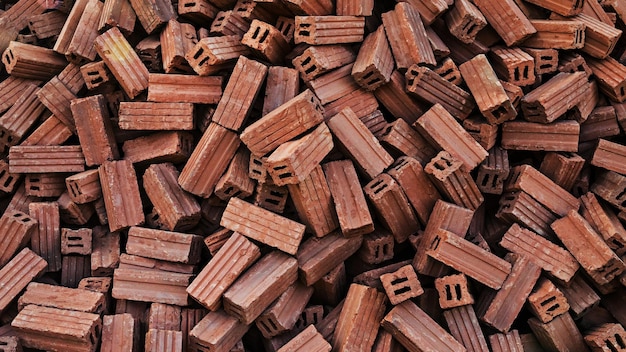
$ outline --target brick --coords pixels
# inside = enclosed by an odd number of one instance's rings
[[[464,347],[422,310],[411,301],[406,301],[396,306],[384,317],[381,323],[383,328],[394,335],[401,344],[406,348],[410,350],[416,350],[421,348],[425,348],[440,351],[463,351]]]
[[[478,32],[488,24],[485,18],[482,14],[473,4],[466,0],[455,2],[454,6],[449,10],[445,17],[446,23],[449,28],[451,34],[458,38],[461,41],[465,43],[470,43],[474,41]]]
[[[6,71],[12,76],[25,79],[47,81],[62,70],[67,64],[64,58],[50,49],[29,44],[24,44],[16,41],[12,41],[5,50],[2,56],[2,62],[5,66]]]
[[[128,237],[126,246],[126,250],[128,254],[141,256],[155,259],[188,264],[196,264],[200,259],[202,238],[197,235],[137,227],[132,226],[128,231]]]
[[[525,350],[520,336],[518,330],[511,330],[505,334],[503,333],[494,334],[489,336],[489,341],[492,348],[494,352],[513,351],[518,351],[520,352]]]
[[[514,118],[517,114],[512,104],[501,83],[497,79],[494,69],[498,70],[498,66],[492,67],[487,59],[485,55],[479,55],[460,65],[459,69],[474,98],[479,109],[482,114],[490,124],[498,124]],[[509,81],[514,80],[509,76]],[[498,62],[496,59],[491,61]],[[517,66],[515,69],[520,70]]]
[[[550,281],[544,278],[540,278],[535,287],[528,298],[528,306],[531,312],[544,323],[547,323],[559,315],[568,312],[570,307],[568,301],[561,291]]]
[[[468,172],[462,171],[462,162],[452,157],[446,150],[439,153],[425,166],[424,171],[429,176],[431,181],[439,190],[444,195],[456,204],[473,210],[477,209],[484,200],[484,198],[480,192],[476,184]]]
[[[299,139],[287,142],[282,144],[273,152],[269,156],[265,161],[269,174],[276,185],[281,186],[288,184],[296,184],[305,180],[312,171],[324,158],[329,153],[333,147],[332,136],[326,124],[322,123],[310,133]]]
[[[500,246],[510,251],[519,255],[525,255],[552,276],[566,283],[571,281],[580,266],[575,259],[568,251],[533,232],[522,228],[518,225],[514,223],[506,232],[500,242]]]
[[[222,84],[223,78],[218,76],[210,76],[206,77],[174,74],[167,74],[149,73],[149,79],[148,100],[155,102],[172,102],[210,104],[218,103],[222,96]]]
[[[219,38],[214,37],[202,38],[198,42],[193,48],[187,52],[185,58],[194,71],[201,76],[207,76],[212,75],[225,68],[232,66],[229,64],[241,55],[248,54],[251,50],[240,42],[241,36],[231,35],[227,35]],[[242,34],[247,30],[247,27]]]
[[[616,114],[615,109],[611,106],[607,106],[605,107],[598,107],[593,109],[585,121],[581,123],[581,130],[579,138],[579,142],[584,142],[594,140],[599,138],[615,136],[620,133],[620,129],[619,124],[616,118]]]
[[[331,196],[330,189],[321,166],[317,165],[305,179],[297,184],[293,185],[288,185],[290,195],[301,221],[306,225],[308,230],[313,232],[316,237],[323,237],[339,227],[336,211]]]
[[[549,123],[553,121],[567,111],[580,102],[586,91],[586,76],[583,72],[569,73],[561,72],[537,88],[533,90],[522,98],[521,105],[525,119],[532,122]],[[571,98],[563,101],[561,96],[568,96]]]
[[[105,0],[98,26],[98,31],[103,32],[113,27],[117,27],[127,35],[133,32],[137,16],[130,3],[128,0]]]
[[[390,82],[376,89],[374,93],[377,99],[394,117],[403,119],[410,124],[414,123],[424,112],[426,110],[424,105],[413,99],[405,90],[405,80],[404,75],[397,70],[395,70],[390,77]]]
[[[188,304],[188,297],[185,290],[191,280],[191,275],[157,270],[148,271],[137,269],[117,268],[114,273],[112,294],[114,298],[170,304],[185,306]]]
[[[119,110],[119,127],[124,130],[190,130],[194,128],[193,119],[194,110],[193,104],[187,103],[166,103],[144,102],[121,102]]]
[[[539,277],[541,273],[541,267],[528,257],[513,254],[509,260],[512,262],[512,267],[508,276],[502,284],[502,288],[498,292],[484,291],[480,297],[477,304],[478,315],[483,322],[499,331],[504,333],[508,332],[515,319],[516,319]]]
[[[152,303],[147,313],[147,322],[148,320],[147,328],[150,329],[181,331],[181,307],[177,306],[159,303]]]
[[[366,37],[360,49],[352,69],[352,76],[359,85],[366,90],[373,91],[380,86],[389,82],[394,66],[391,50],[385,35],[384,27],[380,26],[377,30]]]
[[[626,253],[626,231],[616,215],[610,208],[603,203],[600,203],[597,198],[593,193],[589,192],[580,196],[581,206],[581,214],[590,224],[594,229],[604,240],[607,245],[619,256],[621,256]]]
[[[224,90],[223,96],[219,103],[213,116],[212,121],[232,130],[239,130],[250,113],[254,101],[258,94],[267,73],[267,66],[256,61],[247,59],[242,56],[237,62],[230,79]]]
[[[264,59],[274,64],[279,64],[283,62],[285,56],[290,50],[289,44],[281,32],[275,27],[268,23],[266,23],[257,19],[253,19],[249,29],[243,37],[241,42],[252,49],[255,53],[259,55]]]
[[[408,3],[400,2],[395,5],[393,10],[385,13],[381,16],[387,37],[396,62],[397,69],[407,69],[414,64],[420,64],[435,65],[436,61],[420,16],[418,9]]]
[[[256,320],[256,325],[266,339],[289,331],[294,328],[297,321],[304,309],[313,293],[313,288],[306,286],[299,282],[296,282],[284,291],[276,301],[269,306]]]
[[[243,35],[249,28],[249,22],[243,18],[237,13],[231,10],[227,11],[221,11],[217,13],[215,18],[210,27],[210,34],[215,35],[219,35],[223,36],[234,35],[240,39]]]
[[[303,225],[236,198],[231,198],[220,222],[220,225],[254,239],[291,254],[295,254],[297,250],[305,230],[305,226]],[[268,233],[272,234],[270,237]]]
[[[120,234],[117,232],[109,232],[103,227],[97,227],[92,230],[91,270],[91,274],[95,276],[108,276],[112,274],[114,269],[119,265],[120,255]]]
[[[585,44],[582,49],[582,51],[596,58],[602,59],[608,57],[615,47],[617,41],[621,35],[620,30],[587,15],[583,13],[567,18],[569,20],[582,22],[585,26]]]
[[[417,217],[415,215],[404,192],[399,184],[388,174],[380,174],[364,187],[364,192],[370,201],[378,211],[379,218],[390,231],[398,243],[404,242],[415,230],[419,226]]]
[[[430,245],[437,235],[439,229],[450,231],[460,236],[464,236],[468,231],[474,211],[441,200],[437,200],[433,208],[427,224],[424,230],[424,234],[416,250],[416,254],[413,260],[412,264],[418,273],[431,276],[438,277],[443,275],[447,272],[447,268],[442,264],[428,256],[426,253]]]
[[[474,116],[476,117],[471,117],[463,121],[463,127],[476,142],[482,147],[486,150],[492,149],[496,144],[499,129],[498,125],[493,125],[488,123],[486,119],[482,117]]]
[[[74,119],[79,140],[83,141],[81,144],[81,148],[85,157],[85,161],[88,166],[100,165],[106,160],[111,160],[119,158],[119,154],[113,133],[111,122],[109,118],[104,96],[100,95],[97,96],[73,100],[71,106],[73,115],[81,117]]]
[[[91,217],[95,212],[93,204],[77,204],[71,200],[68,192],[64,192],[56,201],[59,205],[59,210],[62,221],[69,224],[78,225],[83,225],[87,223]]]
[[[3,284],[0,293],[0,311],[4,311],[9,305],[24,289],[31,281],[43,273],[46,267],[46,261],[27,248],[24,248],[0,269],[0,280]]]
[[[456,274],[454,275],[448,275],[435,279],[435,287],[437,290],[439,298],[439,306],[443,309],[447,309],[460,307],[474,304],[474,299],[469,290],[467,278],[464,274]]]
[[[363,38],[364,30],[364,18],[356,16],[295,16],[295,28],[294,41],[296,44],[303,43],[314,45],[335,44],[361,42]]]
[[[81,150],[80,146],[73,145],[69,146],[15,146],[10,149],[9,172],[14,173],[56,173],[79,172],[84,170],[85,159]]]
[[[623,195],[621,193],[626,185],[626,178],[618,173],[611,171],[607,171],[599,174],[595,181],[592,185],[590,190],[595,194],[614,206],[621,211],[626,210],[625,204],[623,204],[624,200]]]
[[[373,221],[367,205],[363,191],[359,183],[355,168],[351,161],[347,160],[335,161],[324,164],[323,168],[334,203],[341,230],[344,236],[350,237],[357,236],[372,232],[374,229]]]
[[[167,163],[162,164],[152,164],[146,171],[143,176],[143,186],[154,207],[154,209],[159,216],[159,220],[164,224],[165,229],[172,231],[177,231],[189,229],[196,225],[200,219],[200,206],[196,200],[191,195],[187,193],[178,185],[177,181],[179,174],[173,164]]]
[[[132,98],[138,95],[148,87],[148,70],[142,62],[139,57],[117,28],[112,28],[95,39],[95,47],[98,53],[127,95]]]
[[[32,84],[38,85],[39,81],[10,76],[4,80],[0,84],[0,93],[2,93],[4,99],[0,104],[0,111],[4,112],[13,106],[24,93],[24,89]]]
[[[539,171],[545,175],[565,190],[571,190],[575,182],[582,170],[584,163],[584,159],[575,153],[564,153],[548,152],[545,155],[540,166]]]
[[[13,210],[14,211],[6,211],[0,218],[0,227],[5,235],[2,239],[2,250],[0,254],[0,265],[6,265],[19,250],[25,247],[31,239],[31,236],[38,224],[38,221],[21,212]]]
[[[597,80],[599,90],[607,96],[610,100],[617,102],[623,102],[626,98],[626,67],[611,57],[608,57],[603,59],[589,58],[586,60],[590,68]]]
[[[474,108],[475,104],[474,100],[468,92],[448,81],[433,71],[426,67],[413,64],[408,69],[405,75],[406,81],[406,91],[432,104],[439,104],[449,112],[453,116],[460,120],[466,119]]]
[[[292,284],[297,280],[297,261],[292,257],[278,251],[273,251],[263,257],[247,271],[224,293],[223,300],[224,309],[227,313],[236,317],[244,324],[249,324],[253,321],[283,292]]]
[[[380,321],[384,315],[385,307],[385,296],[373,288],[356,284],[352,284],[349,289],[335,329],[332,341],[332,345],[339,351],[345,351],[353,347],[358,347],[369,351],[372,347],[376,337]]]
[[[536,48],[547,49],[560,49],[564,50],[573,49],[582,49],[585,45],[585,31],[586,27],[584,23],[580,21],[549,20],[534,19],[530,21],[537,31],[537,32],[527,39],[524,43],[524,45]]]
[[[27,138],[22,141],[21,145],[60,145],[66,141],[72,135],[72,131],[68,128],[66,124],[53,115],[41,123]]]
[[[505,188],[506,191],[515,191],[520,190],[527,193],[548,209],[557,215],[564,216],[571,210],[578,210],[579,205],[576,199],[565,190],[557,185],[544,175],[530,165],[515,166],[511,171],[511,175],[507,181]]]
[[[539,342],[544,349],[545,350],[553,351],[570,349],[574,350],[581,349],[584,344],[583,336],[582,336],[570,314],[566,313],[557,317],[549,323],[541,323],[537,318],[532,318],[528,320],[528,324]]]
[[[185,162],[192,153],[193,147],[193,137],[189,132],[181,131],[163,131],[135,138],[124,142],[122,148],[125,160],[129,160],[133,163],[166,163],[164,162],[178,163]]]
[[[183,339],[182,332],[178,331],[167,330],[157,329],[149,329],[146,335],[145,347],[145,351],[154,352],[161,351],[165,349],[170,348],[174,350],[182,350],[182,341]]]
[[[87,255],[91,254],[92,248],[92,230],[88,228],[83,228],[75,230],[67,228],[63,228],[61,232],[60,240],[61,244],[61,254],[66,255],[70,254]]]
[[[88,90],[92,90],[101,86],[106,86],[112,82],[113,82],[113,78],[110,72],[103,61],[93,62],[87,63],[81,66],[80,70]]]
[[[53,11],[31,16],[28,20],[28,26],[30,33],[35,35],[39,39],[44,39],[58,36],[59,35],[64,24],[67,19],[67,15],[59,11]]]
[[[60,285],[69,287],[74,288],[78,287],[79,282],[84,278],[90,276],[90,256],[68,255],[62,257],[61,278]]]
[[[534,67],[535,75],[540,75],[546,73],[551,73],[556,71],[558,67],[559,60],[560,54],[556,49],[550,48],[536,48],[522,47],[522,49],[532,57],[535,63]]]
[[[98,170],[89,170],[69,176],[64,180],[69,193],[70,198],[75,202],[79,204],[83,204],[88,203],[100,198],[102,196]]]
[[[314,289],[314,298],[326,304],[334,305],[338,305],[340,301],[342,301],[345,292],[347,292],[347,280],[345,266],[343,262],[326,274],[313,285]]]
[[[234,233],[231,236],[198,275],[187,289],[190,296],[209,309],[215,311],[219,305],[221,296],[242,272],[260,257],[260,252],[257,246],[238,233]],[[244,255],[235,262],[226,260],[235,253],[240,253]],[[219,282],[219,284],[207,284],[210,282]]]
[[[211,123],[196,146],[181,173],[178,179],[180,186],[185,190],[191,193],[204,197],[208,197],[213,191],[221,175],[226,169],[230,160],[239,146],[239,139],[235,133],[228,130],[216,123]]]
[[[451,334],[456,340],[463,344],[467,351],[484,352],[489,351],[485,337],[482,331],[472,305],[466,305],[462,306],[456,307],[450,309],[444,310],[443,314]]]
[[[401,187],[406,197],[411,204],[414,210],[416,215],[422,224],[426,224],[429,218],[431,211],[434,206],[436,201],[441,198],[441,196],[424,171],[418,160],[408,157],[400,157],[388,172]]]
[[[288,101],[298,95],[299,87],[299,78],[297,70],[290,68],[278,66],[273,66],[268,68],[267,80],[263,102],[262,116],[264,116]]]
[[[65,287],[33,282],[26,287],[26,292],[18,299],[18,309],[21,310],[31,304],[43,307],[47,307],[99,314],[103,313],[104,303],[104,296],[102,293],[79,289]]]
[[[339,231],[320,238],[311,238],[302,243],[296,254],[298,261],[298,268],[301,281],[308,286],[311,286],[355,253],[360,248],[362,241],[362,237],[356,237],[346,238]]]
[[[129,352],[134,351],[137,346],[138,334],[138,326],[136,321],[131,314],[126,313],[124,314],[107,315],[103,316],[102,332],[101,341],[102,339],[101,350],[103,352],[110,352],[114,351]]]
[[[485,160],[479,165],[476,181],[477,187],[481,192],[491,194],[502,194],[504,187],[504,181],[508,178],[510,171],[508,156],[508,154],[506,150],[499,147],[495,147],[489,151],[489,154]]]
[[[120,161],[109,161],[105,162],[100,166],[99,173],[102,190],[102,194],[105,201],[106,211],[108,218],[110,231],[115,231],[132,226],[140,225],[144,223],[142,204],[137,183],[137,178],[132,165],[129,161],[124,160]],[[120,202],[124,205],[120,207]]]
[[[278,186],[269,181],[264,183],[258,183],[256,187],[256,192],[254,196],[254,205],[255,205],[275,213],[283,213],[286,205],[289,194],[287,186]]]
[[[323,121],[323,109],[319,100],[310,90],[306,90],[283,104],[247,127],[240,135],[241,140],[255,156],[262,156],[275,149],[283,143],[291,140],[317,125]]]
[[[496,4],[490,2],[485,0],[480,0],[473,3],[475,4],[485,17],[487,21],[504,41],[507,46],[513,46],[523,41],[536,32],[536,30],[526,16],[515,3],[513,0],[509,0]]]
[[[215,312],[210,312],[189,332],[189,347],[199,350],[209,350],[217,352],[229,352],[243,336],[248,330],[248,326],[240,322],[235,318],[220,310]]]
[[[572,209],[566,216],[554,222],[551,226],[558,237],[581,265],[581,266],[594,280],[600,284],[606,284],[621,273],[624,269],[624,264],[606,244],[586,220]]]
[[[594,328],[585,334],[584,339],[585,343],[594,351],[602,351],[621,350],[625,348],[624,344],[624,340],[626,337],[626,333],[623,326],[619,324],[606,323]]]
[[[48,350],[87,351],[95,349],[99,341],[102,327],[102,322],[98,314],[87,313],[32,305],[27,305],[16,317],[10,325],[19,333],[21,343],[25,347]]]
[[[396,155],[405,155],[417,159],[420,163],[424,164],[438,153],[429,142],[416,131],[405,121],[400,118],[387,124],[377,137],[383,146],[385,146],[390,153]]]
[[[362,123],[348,107],[327,121],[328,126],[333,134],[337,139],[342,147],[346,149],[353,160],[359,167],[366,174],[371,178],[374,178],[392,164],[393,160],[391,156],[386,152],[363,123]]]
[[[463,81],[463,79],[458,69],[457,65],[453,60],[448,57],[442,59],[437,66],[433,68],[433,71],[442,77],[449,82],[459,86]]]
[[[195,266],[190,264],[186,264],[160,260],[122,253],[119,257],[119,264],[118,268],[123,269],[127,269],[162,272],[168,272],[184,274],[191,274],[195,271]]]
[[[179,22],[174,19],[169,19],[160,34],[160,38],[163,70],[167,73],[184,73],[193,71],[187,61],[186,57],[186,53],[193,49],[198,40],[195,28],[192,24]]]
[[[277,352],[293,352],[303,350],[307,350],[325,352],[330,352],[332,347],[323,337],[312,324],[280,348]]]
[[[435,259],[459,271],[491,288],[498,289],[505,283],[505,280],[511,270],[511,264],[489,252],[447,230],[438,229],[433,241],[429,244],[429,248],[425,253]],[[460,259],[458,253],[462,251],[466,254],[465,260]]]
[[[380,279],[391,304],[396,305],[409,299],[414,298],[422,294],[423,290],[415,272],[411,265],[406,265],[392,273],[381,275]]]
[[[447,151],[454,157],[463,162],[462,170],[468,172],[477,166],[488,154],[454,119],[441,105],[437,104],[416,121],[414,127],[428,140],[435,145]],[[449,142],[453,140],[458,141],[454,143]]]
[[[360,89],[360,87],[353,78],[351,74],[354,64],[350,63],[332,71],[319,76],[306,83],[315,93],[323,105],[327,105]]]
[[[395,239],[388,231],[378,229],[371,233],[364,235],[363,238],[362,244],[357,253],[358,257],[364,262],[368,264],[379,264],[393,258],[394,256],[394,247]]]
[[[0,140],[3,145],[1,149],[18,144],[27,134],[27,132],[35,126],[35,122],[41,117],[47,107],[39,101],[37,95],[42,90],[33,84],[22,86],[22,92],[14,103],[0,119]]]
[[[520,121],[505,122],[502,126],[502,136],[501,147],[505,149],[514,150],[543,151],[577,152],[579,139],[580,125],[575,121],[557,121],[549,124]]]

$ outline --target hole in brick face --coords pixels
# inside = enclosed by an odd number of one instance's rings
[[[310,36],[310,32],[309,31],[301,30],[300,30],[298,34],[301,36],[308,36],[306,37]]]
[[[558,304],[554,304],[554,305],[548,308],[547,311],[547,312],[551,312],[550,313],[555,311],[556,310],[560,308],[560,305]]]
[[[624,247],[624,244],[620,241],[619,240],[614,238],[611,241],[612,244],[614,249],[620,249]]]
[[[368,82],[367,81],[367,85],[373,85],[381,81],[381,79],[377,77],[373,79]]]
[[[105,80],[101,77],[97,77],[99,78],[96,78],[90,81],[91,83],[92,84],[96,84],[101,83]]]
[[[461,285],[459,284],[455,284],[454,286],[456,295],[456,299],[459,300],[462,298],[462,294]]]
[[[485,174],[482,180],[481,181],[481,186],[485,187],[489,182],[490,174]]]
[[[282,32],[284,35],[288,35],[290,32],[292,28],[292,26],[289,22]]]
[[[186,8],[192,7],[196,6],[196,3],[195,2],[191,2],[189,3],[185,3],[184,6]]]
[[[282,179],[288,178],[293,176],[293,174],[289,172],[285,173],[283,173],[278,175],[279,178]]]
[[[625,95],[625,90],[624,86],[620,86],[619,92],[619,96],[622,97]]]
[[[412,289],[408,286],[406,286],[393,291],[396,296],[404,293],[412,291],[410,290]]]
[[[452,300],[452,294],[451,287],[448,285],[446,285],[445,288],[446,300],[448,300],[448,301]]]
[[[620,349],[624,349],[626,348],[626,344],[623,339],[621,335],[617,333],[613,335],[617,344]]]
[[[530,78],[528,77],[529,71],[529,66],[524,66],[522,77],[525,79],[526,79]]]
[[[583,43],[583,35],[584,31],[580,30],[577,30],[575,34],[575,40],[574,38],[575,44]]]
[[[517,81],[520,79],[520,74],[519,67],[515,67],[513,72],[514,74],[514,80]]]
[[[611,352],[617,352],[619,351],[613,344],[609,339],[607,339],[604,341],[606,346],[610,349]]]
[[[204,52],[204,49],[203,48],[199,48],[199,50],[193,55],[193,59],[197,60]]]
[[[492,188],[496,188],[499,180],[499,176],[497,175],[493,175],[492,182],[491,181],[491,186]]]
[[[439,236],[436,236],[432,242],[430,247],[432,250],[436,250],[438,247],[440,243],[441,239]]]
[[[309,68],[305,69],[305,73],[307,74],[311,74],[313,72],[317,69],[316,65],[311,65]]]
[[[400,277],[391,281],[391,285],[395,286],[408,281],[410,280],[406,277]]]
[[[11,176],[7,177],[7,178],[4,183],[4,187],[9,187],[11,183],[12,183],[14,178]],[[0,178],[2,177],[1,175]]]
[[[541,302],[540,303],[541,306],[545,306],[550,304],[556,300],[556,297],[552,296],[547,299]]]
[[[553,66],[550,64],[542,64],[538,66],[540,67],[538,68],[543,69],[547,69]]]
[[[275,206],[278,206],[280,202],[278,201],[280,200],[270,199],[265,199],[264,202],[269,203]]]
[[[273,190],[269,192],[271,196],[278,197],[283,197],[284,195],[284,193],[277,191],[273,191]]]
[[[267,38],[269,35],[269,30],[266,29],[263,33],[260,39],[259,38],[259,43],[263,43]]]
[[[256,28],[252,36],[250,37],[253,39],[257,39],[258,36],[260,31],[260,27],[256,27]]]

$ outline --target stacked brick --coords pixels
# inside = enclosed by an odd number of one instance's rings
[[[626,351],[626,139],[626,53],[621,32],[626,29],[626,7],[621,0],[419,0],[395,2],[364,0],[78,0],[72,2],[9,0],[0,5],[0,350],[101,351],[488,351]]]

